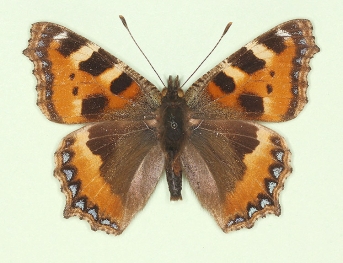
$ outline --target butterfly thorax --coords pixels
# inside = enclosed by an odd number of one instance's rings
[[[177,200],[182,199],[181,195],[182,183],[182,173],[180,157],[180,153],[182,152],[187,136],[187,125],[188,107],[183,97],[183,93],[181,89],[178,77],[176,77],[174,81],[170,75],[168,82],[168,87],[163,93],[162,102],[159,111],[159,118],[158,131],[160,143],[165,156],[165,167],[169,189],[171,196],[171,200]]]

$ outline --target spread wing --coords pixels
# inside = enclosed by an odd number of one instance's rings
[[[253,40],[235,53],[223,61],[194,83],[186,93],[185,97],[193,113],[193,118],[200,119],[240,119],[277,122],[291,119],[297,116],[307,102],[306,90],[308,85],[307,80],[307,75],[310,69],[309,62],[312,56],[319,51],[314,41],[311,22],[307,20],[292,20],[277,26]]]
[[[275,132],[261,125],[249,122],[238,121],[206,120],[194,124],[189,140],[181,157],[183,169],[191,186],[203,207],[209,211],[222,229],[226,232],[244,227],[251,228],[257,219],[269,213],[280,214],[279,193],[283,188],[284,182],[291,171],[290,162],[290,152],[283,138]]]
[[[23,52],[34,64],[34,73],[38,82],[37,86],[38,98],[37,104],[50,121],[62,123],[82,123],[98,121],[123,119],[128,120],[138,120],[151,118],[151,114],[160,104],[160,93],[151,83],[121,61],[90,41],[66,28],[56,24],[45,22],[33,24],[28,48]]]
[[[110,121],[92,125],[88,125],[72,133],[65,137],[55,155],[56,164],[55,175],[61,182],[63,191],[67,198],[66,206],[64,212],[64,217],[76,216],[88,220],[93,230],[103,230],[108,233],[119,234],[125,229],[135,214],[143,208],[154,189],[162,173],[164,166],[164,159],[162,151],[157,141],[155,133],[143,122]]]

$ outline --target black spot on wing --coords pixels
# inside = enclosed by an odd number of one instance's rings
[[[88,73],[94,76],[97,76],[104,72],[107,69],[113,67],[113,63],[110,59],[109,61],[108,53],[104,51],[104,50],[100,48],[97,52],[93,52],[91,56],[86,60],[79,63],[79,69]]]
[[[219,72],[213,79],[213,81],[225,94],[232,93],[235,89],[235,85],[234,80],[232,77],[228,76],[223,72]]]
[[[85,99],[83,99],[82,104],[81,114],[85,117],[88,118],[93,118],[94,116],[95,115],[103,112],[108,102],[108,99],[104,96],[101,94],[97,94]]]
[[[67,57],[73,53],[78,50],[87,43],[86,39],[83,38],[74,33],[70,32],[68,32],[67,35],[67,37],[57,41],[61,42],[60,43],[60,45],[58,49],[57,50],[65,57]]]
[[[244,47],[235,53],[235,57],[237,57],[237,60],[232,63],[232,65],[239,68],[245,72],[249,74],[253,74],[255,72],[264,68],[266,63],[264,60],[257,58],[254,54],[252,50],[248,50],[246,49],[248,48]]]
[[[273,51],[278,54],[282,52],[286,49],[286,46],[284,42],[284,38],[275,34],[275,31],[273,31],[261,36],[258,41],[261,45],[262,44]]]
[[[262,114],[264,112],[263,99],[260,97],[254,94],[241,94],[238,99],[240,103],[241,106],[249,113],[258,113]]]
[[[112,93],[117,95],[124,91],[125,90],[132,84],[132,80],[127,74],[123,72],[119,77],[115,79],[111,82],[110,89]]]
[[[270,94],[273,90],[273,89],[272,85],[268,84],[266,85],[267,91],[267,93]]]
[[[78,95],[78,89],[80,89],[76,86],[74,87],[73,88],[72,93],[74,96]]]

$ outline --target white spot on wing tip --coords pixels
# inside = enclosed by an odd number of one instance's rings
[[[40,40],[39,42],[38,40],[37,47],[44,47],[45,45],[44,41]]]
[[[291,34],[288,32],[284,30],[280,29],[278,29],[278,31],[276,33],[277,36],[284,37],[291,37]]]
[[[293,77],[296,79],[300,78],[299,77],[299,71],[295,71],[293,74]]]
[[[53,37],[53,39],[57,40],[66,39],[68,37],[67,32],[63,32]]]
[[[36,51],[35,54],[40,58],[44,57],[43,56],[43,53],[40,51]]]
[[[305,39],[300,39],[299,44],[305,45],[306,44],[307,44]]]
[[[303,48],[305,49],[301,49],[300,53],[302,54],[300,55],[305,55],[307,51],[307,48]]]

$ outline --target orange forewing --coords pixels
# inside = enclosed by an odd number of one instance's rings
[[[91,50],[97,46],[86,46],[77,51],[69,57],[64,57],[58,50],[60,43],[56,40],[51,42],[47,50],[48,58],[52,61],[51,70],[54,75],[54,80],[53,84],[57,88],[53,88],[53,92],[51,100],[58,115],[62,117],[64,122],[69,123],[83,123],[88,121],[82,114],[82,100],[93,95],[97,95],[101,94],[108,99],[107,104],[102,113],[110,113],[115,110],[123,109],[131,104],[134,100],[142,95],[137,83],[133,81],[130,86],[125,89],[120,95],[113,94],[110,90],[110,86],[112,81],[120,77],[123,72],[113,65],[113,67],[107,69],[101,74],[97,76],[93,76],[85,71],[78,70],[79,62],[88,58],[95,51]],[[37,103],[40,104],[45,104],[45,98]],[[89,54],[82,56],[79,53]]]
[[[201,111],[206,119],[206,113],[215,110],[220,113],[215,118],[223,118],[222,112],[229,111],[228,117],[236,119],[246,119],[276,122],[288,120],[297,116],[307,102],[306,91],[308,85],[306,77],[310,69],[308,60],[320,50],[315,44],[310,21],[306,20],[292,20],[278,26],[263,34],[229,57],[212,70],[207,73],[209,81],[203,83],[201,78],[187,91],[189,97],[199,95],[194,107],[195,111]]]
[[[63,123],[81,123],[117,119],[140,119],[144,114],[148,116],[159,104],[159,93],[155,87],[118,59],[105,51],[95,44],[64,27],[55,24],[42,22],[34,24],[31,30],[32,36],[28,47],[24,52],[35,64],[34,73],[38,81],[37,87],[38,95],[37,104],[48,118],[53,121]],[[131,108],[134,103],[136,108]],[[149,96],[145,95],[150,92]]]
[[[242,94],[251,94],[251,96],[255,96],[263,98],[263,104],[264,108],[263,115],[259,116],[259,120],[268,121],[282,121],[284,116],[288,113],[289,108],[294,97],[292,90],[291,75],[293,68],[292,60],[296,55],[296,48],[293,40],[287,39],[285,43],[287,47],[281,54],[274,54],[268,59],[266,59],[266,67],[250,75],[232,65],[222,71],[229,76],[234,77],[236,88],[234,92],[229,95],[225,94],[214,82],[210,82],[207,87],[207,91],[214,101],[215,99],[220,105],[234,109],[240,112],[245,112],[246,109],[241,105],[239,98]],[[299,103],[302,105],[307,102],[304,91],[298,99]],[[273,91],[269,93],[266,85],[272,87]],[[270,72],[274,72],[275,75],[271,76]]]

